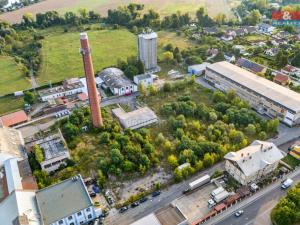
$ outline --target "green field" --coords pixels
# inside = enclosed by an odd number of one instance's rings
[[[11,96],[0,97],[0,115],[6,114],[10,112],[13,112],[19,110],[23,108],[24,102],[23,97],[15,98],[17,97]]]
[[[0,96],[3,95],[20,90],[23,90],[31,87],[29,80],[26,79],[23,75],[21,70],[17,64],[12,57],[4,56],[0,56]]]
[[[80,46],[79,37],[79,32],[74,32],[64,33],[63,31],[55,30],[48,30],[45,32],[45,40],[43,41],[42,56],[43,61],[39,75],[37,80],[40,85],[47,83],[51,80],[53,82],[61,81],[66,78],[83,76],[83,69],[82,60],[79,51]],[[136,39],[135,35],[125,30],[94,30],[88,32],[92,53],[95,72],[99,71],[106,67],[115,65],[119,59],[126,59],[127,57],[136,55]]]

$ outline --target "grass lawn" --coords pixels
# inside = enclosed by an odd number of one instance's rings
[[[11,93],[17,91],[26,89],[31,87],[29,80],[24,77],[21,70],[18,65],[14,60],[12,57],[4,56],[0,56],[0,85],[0,96],[3,95]]]
[[[66,78],[83,76],[84,75],[81,55],[79,53],[80,44],[79,39],[79,32],[71,32],[64,33],[62,29],[56,28],[43,31],[45,38],[43,42],[42,55],[43,61],[39,75],[37,80],[40,85],[44,84],[50,81],[55,82],[60,81]],[[136,39],[135,35],[126,30],[92,30],[88,32],[92,53],[95,73],[106,67],[115,65],[119,59],[125,59],[130,56],[135,56],[137,51],[136,48]]]
[[[13,112],[22,109],[24,104],[24,101],[22,97],[17,98],[13,96],[8,96],[0,98],[0,115],[6,114],[10,112]]]
[[[283,157],[283,161],[289,165],[293,168],[294,168],[299,165],[300,165],[300,161],[288,154],[284,159]]]
[[[267,40],[267,36],[263,35],[258,35],[252,34],[254,35],[249,35],[245,36],[245,38],[246,40],[251,42],[256,41],[265,41]]]

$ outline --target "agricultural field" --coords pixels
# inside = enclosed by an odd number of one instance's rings
[[[4,56],[0,56],[0,69],[1,73],[0,78],[0,96],[20,90],[23,90],[31,87],[29,80],[24,77],[24,76],[19,65],[16,63],[12,57]]]
[[[144,4],[146,5],[146,9],[152,8],[156,10],[163,16],[168,15],[174,13],[178,11],[187,12],[194,14],[200,6],[204,6],[211,17],[215,16],[221,12],[226,14],[227,18],[231,18],[233,15],[231,12],[231,7],[236,6],[239,0],[175,0],[59,0],[61,1],[53,0],[47,0],[42,2],[41,2],[19,10],[7,13],[0,15],[0,19],[2,19],[12,23],[21,22],[22,17],[25,13],[29,12],[35,15],[37,13],[55,10],[61,13],[68,11],[76,11],[81,8],[86,8],[89,10],[94,10],[98,12],[104,16],[107,14],[107,10],[110,9],[117,8],[118,6],[127,4],[132,2]]]
[[[83,76],[83,69],[82,60],[79,51],[80,46],[79,39],[79,32],[69,32],[65,33],[62,29],[50,29],[43,32],[45,36],[45,40],[43,41],[42,54],[43,63],[42,63],[37,80],[40,85],[44,84],[50,81],[55,82],[60,81],[66,78]],[[92,50],[93,60],[95,72],[99,71],[105,67],[116,65],[118,59],[126,59],[127,57],[136,55],[136,39],[135,35],[126,30],[90,30],[88,33]]]
[[[22,109],[24,105],[24,102],[23,97],[19,97],[17,98],[13,96],[5,96],[0,98],[0,115],[7,114],[11,112],[13,112]]]

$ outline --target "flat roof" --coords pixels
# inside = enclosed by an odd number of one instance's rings
[[[17,130],[13,128],[2,127],[4,128],[0,128],[0,167],[3,165],[4,161],[8,159],[13,157],[17,157],[24,158],[25,156],[25,152],[23,148],[24,146],[24,141],[20,131]]]
[[[144,107],[130,112],[126,112],[121,108],[117,108],[112,110],[113,114],[118,118],[121,124],[124,128],[130,128],[135,129],[157,122],[158,119],[156,115],[151,109],[147,107]]]
[[[23,122],[27,122],[28,121],[28,117],[25,112],[24,110],[19,110],[21,111],[18,111],[5,115],[1,117],[0,118],[0,125],[7,127],[10,127]]]
[[[65,217],[73,214],[80,211],[93,205],[81,176],[82,175],[77,175],[75,179],[73,177],[62,182],[48,187],[43,189],[36,192],[36,197],[42,220],[45,225],[49,225]]]
[[[76,78],[70,78],[72,79],[65,80],[63,84],[63,85],[58,86],[51,88],[41,90],[38,92],[41,97],[52,95],[57,93],[61,93],[72,90],[78,89],[80,88],[84,88],[84,84],[82,83],[80,79]]]
[[[224,62],[219,62],[208,66],[207,69],[217,72],[220,75],[243,86],[246,89],[254,91],[260,95],[265,97],[274,102],[281,105],[287,109],[292,111],[295,113],[300,112],[300,94],[293,91],[280,85],[266,79],[248,71],[230,63],[223,61]]]
[[[138,37],[145,39],[154,39],[158,37],[157,33],[155,32],[151,32],[149,33],[143,33],[138,35]]]
[[[139,220],[138,220],[131,224],[132,225],[162,225],[153,212],[152,214],[148,214],[150,215],[144,217]]]
[[[161,225],[177,225],[187,220],[186,218],[179,209],[175,206],[170,205],[168,206],[163,208],[157,211],[155,214],[159,221],[160,221]]]

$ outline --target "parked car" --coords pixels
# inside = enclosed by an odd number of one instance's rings
[[[235,216],[238,217],[242,216],[244,212],[243,210],[238,210],[240,211],[235,212]]]
[[[113,204],[113,200],[111,196],[108,196],[107,199],[108,202],[111,206]]]
[[[140,199],[139,202],[142,203],[146,202],[148,199],[148,197],[144,197]]]
[[[161,191],[155,191],[152,193],[152,197],[156,197],[160,195],[161,193]]]
[[[93,198],[96,197],[96,193],[92,191],[89,191],[89,196]]]
[[[133,208],[137,207],[137,205],[138,207],[140,203],[141,202],[137,201],[131,204],[132,209]]]
[[[109,215],[109,211],[103,211],[103,214],[102,212],[101,217],[103,217],[103,218],[108,216]]]
[[[121,213],[123,213],[128,210],[128,207],[127,206],[123,206],[119,211]]]
[[[290,187],[293,183],[293,180],[289,178],[287,179],[283,182],[282,183],[281,187],[282,189],[286,189]]]

